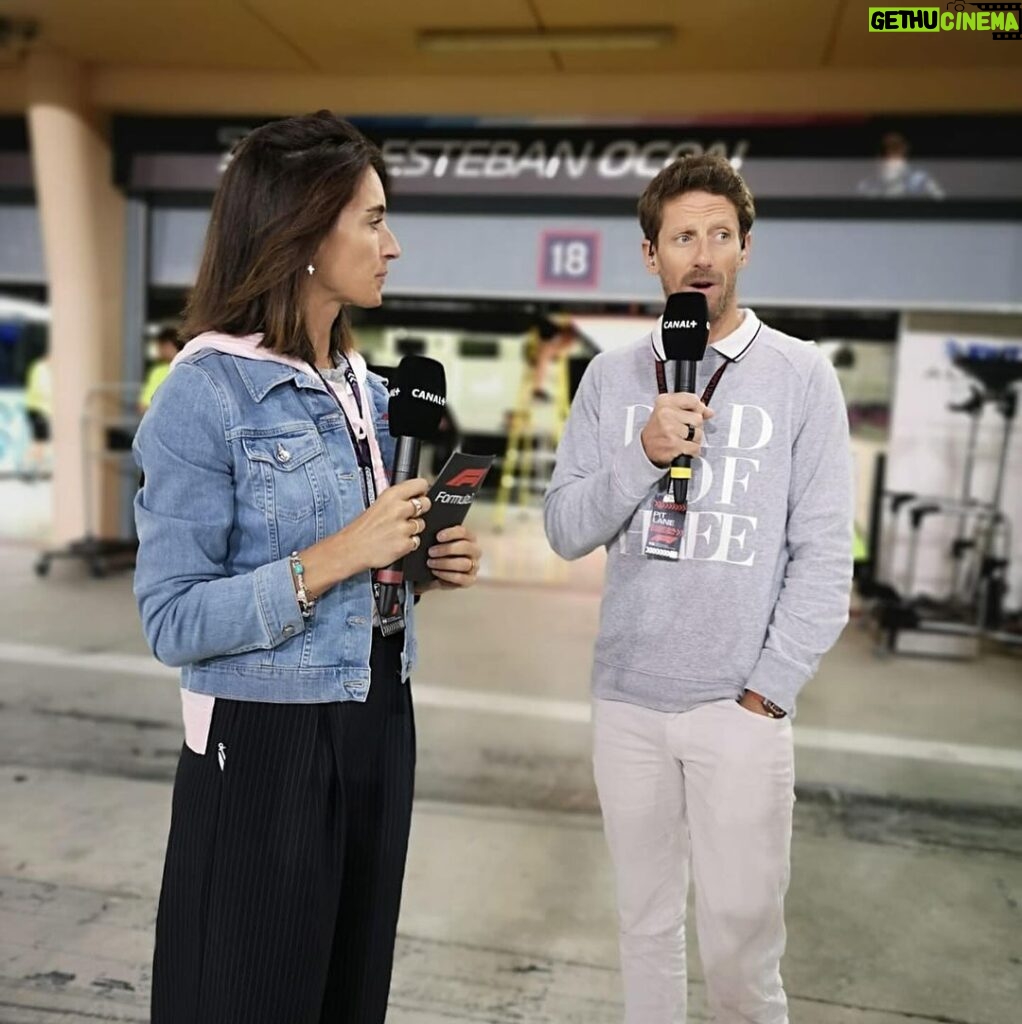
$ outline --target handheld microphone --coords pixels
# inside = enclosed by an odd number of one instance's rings
[[[668,297],[661,323],[661,336],[666,360],[675,362],[674,392],[695,392],[697,363],[703,359],[709,335],[708,309],[706,295],[697,291],[674,293]],[[670,473],[675,504],[685,504],[691,472],[691,456],[679,455],[672,461]]]
[[[397,439],[392,484],[397,484],[417,476],[422,441],[432,439],[437,433],[446,406],[446,384],[444,368],[440,362],[423,356],[405,356],[392,379],[388,412],[390,434]],[[381,615],[393,615],[404,579],[401,559],[376,572],[376,580],[381,585],[380,598]]]

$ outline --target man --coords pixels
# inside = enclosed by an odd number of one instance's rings
[[[785,945],[783,899],[787,888],[794,789],[791,719],[798,693],[846,623],[851,575],[852,472],[845,407],[833,367],[813,346],[773,330],[736,302],[737,277],[749,259],[755,206],[743,180],[723,158],[702,155],[676,161],[653,179],[638,203],[644,262],[666,293],[697,290],[708,297],[710,342],[698,373],[698,392],[724,367],[710,404],[693,394],[658,394],[656,362],[664,357],[659,327],[631,348],[600,355],[589,366],[574,402],[545,504],[546,530],[554,550],[571,560],[605,544],[609,558],[594,669],[594,769],[616,880],[626,1024],[672,1024],[685,1018],[685,910],[690,868],[695,887],[697,928],[709,1001],[718,1024],[788,1024],[779,964]],[[693,457],[693,473],[677,562],[644,556],[653,499],[665,493],[665,472],[679,454]]]
[[[909,163],[910,146],[904,136],[894,132],[884,135],[875,173],[859,182],[858,190],[861,195],[872,198],[903,199],[924,199],[939,200],[945,197],[944,189],[928,172]]]

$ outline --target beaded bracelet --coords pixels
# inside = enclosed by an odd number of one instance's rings
[[[298,604],[303,618],[308,619],[312,616],[315,606],[316,600],[308,596],[305,585],[304,574],[304,566],[298,552],[292,552],[289,559]]]

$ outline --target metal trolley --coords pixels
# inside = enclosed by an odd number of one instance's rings
[[[80,418],[80,444],[81,448],[85,535],[62,548],[46,550],[37,559],[34,568],[37,575],[46,577],[55,559],[78,559],[84,563],[92,577],[101,579],[113,571],[134,567],[138,543],[136,538],[106,538],[98,536],[94,503],[96,480],[103,466],[113,464],[122,475],[137,478],[138,472],[131,457],[131,442],[140,419],[135,409],[138,392],[138,384],[100,384],[86,391]]]
[[[891,491],[884,488],[885,463],[880,457],[873,500],[871,564],[859,583],[859,592],[869,603],[878,631],[879,651],[886,653],[971,658],[981,655],[984,641],[993,641],[1013,650],[1022,648],[1022,619],[1019,612],[1004,608],[1012,550],[1012,518],[1004,507],[1008,456],[1018,404],[1018,387],[1022,380],[1022,361],[959,357],[954,364],[974,381],[970,399],[949,409],[971,417],[961,491],[959,498]],[[953,536],[948,550],[949,590],[938,597],[918,592],[917,568],[920,548],[926,528],[943,522],[951,526]],[[1000,446],[992,494],[984,501],[973,494],[978,423],[985,407],[992,407],[1002,420]],[[904,541],[905,557],[902,566],[894,565],[898,541]]]

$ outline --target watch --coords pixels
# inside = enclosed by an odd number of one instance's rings
[[[774,719],[780,719],[786,717],[786,711],[776,704],[766,698],[761,699],[762,706],[767,715]]]
[[[755,694],[759,699],[765,714],[773,719],[781,719],[787,717],[787,712],[780,706],[759,694]],[[742,696],[752,691],[744,690]],[[740,697],[736,699],[738,703],[742,702]]]

